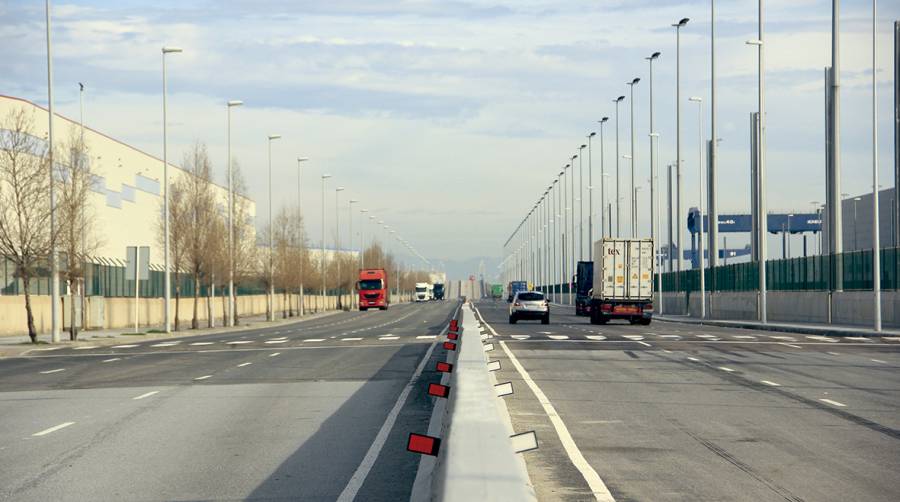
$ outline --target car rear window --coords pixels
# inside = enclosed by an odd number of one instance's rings
[[[542,293],[532,292],[526,292],[524,293],[518,293],[517,299],[523,301],[539,301],[544,300],[544,296]]]

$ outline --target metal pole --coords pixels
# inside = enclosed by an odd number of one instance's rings
[[[53,133],[54,114],[52,53],[51,24],[51,8],[50,1],[46,0],[45,6],[46,20],[47,64],[48,99],[48,162],[50,186],[50,224],[51,246],[50,254],[51,268],[51,338],[53,343],[59,343],[61,332],[59,314],[60,289],[56,239],[56,198],[54,166],[54,151],[55,147]]]
[[[164,314],[164,329],[167,334],[171,332],[170,308],[171,294],[170,259],[170,234],[169,185],[167,151],[167,80],[166,53],[180,53],[183,49],[171,47],[164,47],[161,49],[162,57],[163,83],[163,180],[164,216],[164,304],[163,308]]]
[[[659,296],[658,313],[663,314],[662,303],[662,260],[659,253],[660,245],[657,238],[657,234],[660,230],[660,216],[659,214],[661,206],[659,198],[661,193],[658,187],[658,167],[656,164],[657,152],[653,151],[657,148],[659,134],[658,133],[651,133],[651,155],[653,159],[651,163],[651,174],[652,212],[651,216],[653,225],[652,230],[652,237],[654,248],[654,261],[656,272],[657,291]]]
[[[894,139],[894,177],[895,195],[893,201],[892,220],[895,224],[893,228],[893,242],[896,247],[900,247],[900,236],[896,224],[900,222],[900,193],[896,193],[900,186],[900,21],[894,21],[894,28],[893,50],[894,76],[893,82],[894,94],[894,125],[893,129]]]
[[[615,150],[616,166],[616,198],[615,202],[616,212],[616,239],[621,236],[620,230],[621,224],[620,197],[620,163],[619,140],[619,103],[625,96],[621,96],[615,100],[616,134],[616,146]]]
[[[335,194],[335,226],[336,230],[335,239],[336,277],[337,283],[337,291],[336,308],[342,308],[341,302],[342,288],[341,290],[342,283],[341,270],[340,245],[339,238],[340,234],[339,229],[339,192],[343,190],[343,187],[336,187]]]
[[[711,43],[710,47],[711,57],[711,80],[710,117],[711,143],[707,161],[708,165],[707,183],[708,187],[708,211],[709,267],[714,270],[718,263],[718,244],[717,240],[718,232],[717,188],[717,170],[716,87],[715,23],[715,0],[710,0],[711,12],[711,25],[710,29]],[[712,272],[713,288],[715,288],[715,271]]]
[[[321,273],[322,277],[322,295],[323,309],[324,309],[326,293],[326,284],[325,255],[326,250],[325,247],[325,240],[326,228],[325,224],[326,220],[326,194],[325,189],[326,179],[331,176],[324,173],[321,177],[322,181],[322,238],[321,245],[322,252],[320,260]]]
[[[588,195],[589,208],[588,209],[588,240],[587,244],[588,248],[588,255],[589,261],[593,261],[593,197],[594,187],[592,179],[592,139],[596,134],[595,132],[591,132],[588,136],[589,166]]]
[[[298,218],[303,218],[302,207],[302,162],[309,160],[305,157],[297,158],[298,164],[298,177],[297,196]],[[300,282],[299,315],[301,316],[305,315],[305,296],[304,273],[304,264],[306,260],[306,257],[301,257],[300,264]],[[303,243],[301,240],[297,245],[302,247]]]
[[[704,232],[703,219],[703,200],[704,196],[703,187],[703,138],[702,127],[703,107],[701,98],[691,98],[691,100],[698,103],[698,178],[699,200],[698,207],[699,211],[698,234],[697,238],[698,246],[698,266],[701,296],[700,303],[700,318],[705,320],[705,269],[703,239],[704,241],[703,230]]]
[[[571,214],[570,223],[571,236],[569,239],[570,243],[569,246],[571,250],[570,262],[571,266],[569,272],[566,276],[566,281],[569,286],[569,305],[574,305],[572,276],[575,272],[576,266],[576,258],[575,251],[576,247],[575,236],[575,214],[574,205],[575,201],[574,192],[575,181],[574,177],[575,173],[575,166],[574,161],[578,155],[571,157],[571,175],[569,181],[571,207],[570,210]]]
[[[233,177],[233,166],[231,152],[231,109],[235,106],[239,106],[243,104],[241,101],[229,101],[226,106],[227,110],[227,165],[228,187],[228,294],[229,298],[228,305],[228,313],[227,326],[234,327],[235,298],[234,291],[234,236],[233,232],[234,224],[234,200]]]
[[[843,241],[841,195],[840,119],[840,0],[832,0],[832,43],[831,90],[830,94],[831,104],[830,131],[830,161],[828,176],[830,191],[827,198],[830,245],[830,251],[833,255],[840,255],[843,251]],[[835,274],[836,282],[834,290],[842,290],[842,258],[837,256],[835,263],[836,267]]]
[[[650,164],[650,199],[651,203],[650,212],[651,240],[653,242],[654,262],[657,274],[661,274],[661,270],[658,252],[659,244],[657,240],[657,216],[658,204],[656,188],[657,179],[656,166],[656,155],[655,148],[659,135],[655,131],[653,100],[653,61],[660,56],[660,52],[655,52],[649,57],[645,58],[649,63],[649,106]],[[657,290],[661,292],[661,281],[658,285]]]
[[[274,321],[274,266],[273,257],[274,251],[273,240],[274,228],[272,222],[272,178],[271,155],[271,143],[273,139],[277,139],[281,136],[275,135],[269,135],[267,143],[268,149],[268,220],[269,254],[268,258],[269,272],[269,321]]]
[[[635,141],[634,122],[634,87],[641,79],[635,78],[632,82],[628,83],[630,90],[630,147],[631,189],[631,206],[630,210],[631,214],[631,234],[632,238],[637,238],[637,233],[638,218],[637,211],[637,198],[635,182],[635,168],[636,162],[634,145]]]
[[[874,329],[877,333],[882,330],[881,311],[880,255],[879,200],[878,169],[877,120],[878,116],[877,107],[877,0],[872,0],[872,122],[872,160],[873,212],[873,259]]]
[[[758,212],[759,216],[758,227],[759,235],[758,240],[759,248],[758,252],[759,260],[758,270],[759,284],[759,319],[761,323],[767,323],[767,294],[766,273],[767,239],[768,219],[766,209],[766,183],[765,170],[766,138],[765,119],[766,115],[765,102],[765,58],[764,25],[764,0],[758,0],[758,39],[755,43],[758,48],[758,105],[759,121],[758,144],[759,151],[757,156],[759,181],[757,189],[758,193]],[[839,226],[831,229],[837,229]]]
[[[605,156],[604,125],[607,121],[609,117],[603,117],[600,122],[600,158],[601,162],[600,185],[600,235],[601,239],[606,236],[605,227],[606,204],[605,197],[606,189]]]
[[[668,188],[667,192],[668,206],[667,214],[668,232],[668,266],[669,272],[673,272],[673,256],[674,252],[673,239],[673,220],[672,216],[673,204],[673,164],[668,164]]]
[[[579,260],[583,261],[584,255],[584,241],[583,222],[584,224],[583,211],[584,194],[583,185],[583,149],[587,147],[587,145],[580,145],[578,158],[579,162],[579,217],[579,237],[578,241],[579,255]]]

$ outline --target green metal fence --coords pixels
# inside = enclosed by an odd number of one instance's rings
[[[838,289],[849,290],[871,290],[873,286],[872,273],[872,250],[865,250],[833,255],[823,255],[766,261],[766,281],[768,290],[779,291],[825,291]],[[721,266],[705,270],[705,286],[708,291],[754,291],[758,289],[758,267],[755,261]],[[897,290],[900,283],[900,248],[885,248],[880,251],[881,265],[881,287],[885,290]],[[678,272],[662,273],[662,291],[667,292],[699,291],[699,272],[695,269]]]

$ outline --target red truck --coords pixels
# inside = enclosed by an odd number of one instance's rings
[[[370,308],[377,308],[381,310],[387,310],[389,305],[389,298],[388,279],[384,269],[360,269],[359,274],[359,280],[357,286],[359,293],[359,310],[364,311]]]

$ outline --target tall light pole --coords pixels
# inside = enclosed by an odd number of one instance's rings
[[[690,97],[689,101],[698,103],[698,176],[699,202],[698,207],[699,211],[698,234],[698,265],[701,297],[700,300],[700,320],[705,319],[705,290],[703,233],[703,200],[704,196],[703,187],[703,156],[702,152],[703,148],[702,119],[703,114],[702,97]]]
[[[327,275],[325,267],[326,259],[326,238],[326,191],[325,193],[326,180],[332,176],[329,174],[321,174],[322,186],[322,233],[320,267],[322,278],[322,299],[323,309],[325,308],[326,288],[326,277]]]
[[[759,304],[759,319],[761,323],[767,323],[767,290],[766,277],[767,235],[768,221],[766,209],[766,188],[765,167],[766,141],[765,118],[765,87],[764,16],[764,7],[763,0],[758,0],[758,39],[748,41],[748,45],[756,45],[758,52],[758,109],[759,122],[758,126],[757,157],[757,208],[759,222],[757,231],[759,247],[758,252]],[[833,226],[828,230],[834,230]]]
[[[583,201],[584,197],[583,184],[583,150],[588,146],[585,144],[581,144],[579,148],[578,161],[579,159],[579,195],[578,199],[579,205],[579,237],[578,241],[579,255],[579,260],[583,261],[584,255],[583,251],[584,245],[584,238],[583,225],[584,221],[583,214]]]
[[[271,145],[273,140],[281,139],[281,135],[275,134],[271,134],[267,136],[268,158],[268,220],[269,254],[268,258],[269,286],[269,316],[268,321],[274,321],[274,264],[273,260],[274,254],[274,242],[273,238],[274,230],[272,219],[273,214],[272,207],[272,176]]]
[[[657,238],[658,224],[659,226],[658,213],[659,208],[658,201],[658,193],[656,185],[657,181],[656,148],[658,143],[659,135],[655,130],[653,99],[653,62],[662,54],[659,52],[654,52],[650,56],[645,58],[649,63],[649,107],[650,165],[651,233],[651,239],[653,243],[654,262],[657,268],[657,290],[661,295],[661,269],[658,254],[659,244]]]
[[[877,122],[877,36],[877,0],[872,0],[872,126],[872,175],[873,197],[873,265],[874,321],[874,330],[878,332],[882,331],[881,307],[880,254],[879,201],[878,167]]]
[[[588,257],[589,261],[593,261],[593,190],[594,188],[592,180],[592,139],[598,133],[592,132],[587,136],[588,142],[589,162],[588,199],[589,205],[588,212],[589,212],[588,219]]]
[[[559,285],[559,298],[556,302],[562,304],[562,282],[564,258],[564,247],[563,249],[565,225],[562,219],[562,199],[560,192],[564,195],[565,191],[562,182],[564,170],[559,172],[557,177],[553,183],[557,187],[556,200],[556,212],[555,225],[558,235],[554,242],[554,254],[555,262],[554,267],[556,274],[556,284]],[[557,252],[557,242],[559,247]]]
[[[346,188],[342,186],[338,186],[335,190],[335,257],[336,263],[337,295],[336,304],[337,308],[342,308],[341,300],[342,298],[342,286],[340,244],[339,238],[340,234],[339,225],[339,194]]]
[[[170,218],[169,201],[169,185],[167,151],[167,77],[166,54],[181,53],[183,49],[176,47],[163,47],[161,51],[162,55],[162,78],[163,116],[163,183],[164,215],[164,332],[171,333],[170,312],[171,288],[170,269],[170,237],[169,222]]]
[[[708,173],[707,177],[708,191],[708,214],[709,228],[708,232],[709,246],[709,265],[712,270],[718,265],[718,236],[717,183],[717,145],[716,112],[716,67],[715,44],[715,0],[710,0],[711,10],[710,40],[711,74],[710,119],[711,132],[708,162]],[[716,276],[714,270],[712,274],[713,286],[715,288]]]
[[[298,173],[297,200],[298,218],[303,219],[302,202],[302,163],[310,160],[306,157],[297,157]],[[299,304],[300,302],[299,315],[302,316],[305,314],[305,296],[304,273],[304,262],[307,260],[303,256],[300,261],[300,293]],[[302,244],[302,242],[297,244]]]
[[[621,198],[620,191],[620,166],[619,159],[620,155],[619,150],[619,103],[626,98],[623,95],[613,100],[615,104],[616,140],[615,156],[616,160],[616,169],[615,196],[616,200],[615,205],[616,211],[616,238],[621,237],[621,219],[620,202]]]
[[[54,114],[52,53],[51,20],[51,9],[50,0],[45,1],[46,26],[47,58],[48,104],[48,170],[50,193],[50,235],[56,236],[56,199],[54,165]],[[51,251],[50,255],[51,267],[51,339],[53,343],[59,343],[61,332],[59,314],[60,290],[56,240],[55,237],[51,237]]]
[[[571,215],[570,222],[571,238],[569,239],[571,243],[570,246],[571,252],[570,261],[571,267],[566,277],[567,284],[569,285],[569,304],[574,306],[573,286],[571,278],[574,273],[576,268],[575,243],[575,216],[574,205],[575,201],[574,192],[575,178],[574,180],[575,166],[574,162],[578,155],[572,155],[570,164],[572,169],[569,179],[570,197],[571,204],[570,209]]]
[[[635,141],[634,118],[634,86],[640,82],[640,78],[634,78],[631,82],[627,83],[630,89],[630,125],[631,175],[631,232],[632,238],[636,238],[638,221],[637,207],[635,188],[635,168],[636,162],[634,145]]]
[[[676,30],[676,164],[675,168],[676,172],[676,209],[675,224],[677,228],[677,245],[678,251],[677,262],[677,269],[680,273],[683,267],[683,255],[682,251],[683,233],[683,226],[680,221],[682,213],[682,205],[681,174],[682,170],[681,149],[681,104],[680,81],[680,29],[689,22],[689,18],[683,18],[672,25]]]
[[[604,124],[608,121],[609,117],[604,117],[598,122],[600,125],[600,158],[601,162],[600,185],[600,235],[601,239],[606,236],[604,221],[605,223],[606,204],[605,200],[606,188],[605,156],[605,144],[603,131],[604,129]]]
[[[366,214],[369,210],[366,208],[362,208],[360,211],[362,220],[361,224],[360,233],[360,254],[359,265],[361,269],[365,269],[365,249],[366,245],[365,236],[365,228],[367,219]]]
[[[227,102],[227,166],[228,188],[228,294],[229,298],[228,305],[228,319],[226,320],[227,326],[232,327],[234,326],[234,249],[234,200],[233,177],[233,168],[231,152],[231,108],[243,105],[243,101],[237,100],[232,100]]]
[[[826,178],[829,191],[826,197],[827,215],[829,242],[829,253],[835,256],[836,269],[833,273],[836,281],[834,289],[843,290],[843,259],[841,255],[843,251],[843,221],[841,197],[841,159],[840,138],[841,134],[840,103],[840,6],[840,0],[832,0],[832,30],[831,51],[832,61],[830,73],[830,91],[829,95],[831,108],[830,120],[828,121],[829,133],[829,164]],[[762,27],[762,4],[763,0],[759,0],[760,20],[760,27]],[[760,66],[762,69],[762,48],[760,48]],[[760,40],[762,40],[762,28],[760,28]]]

